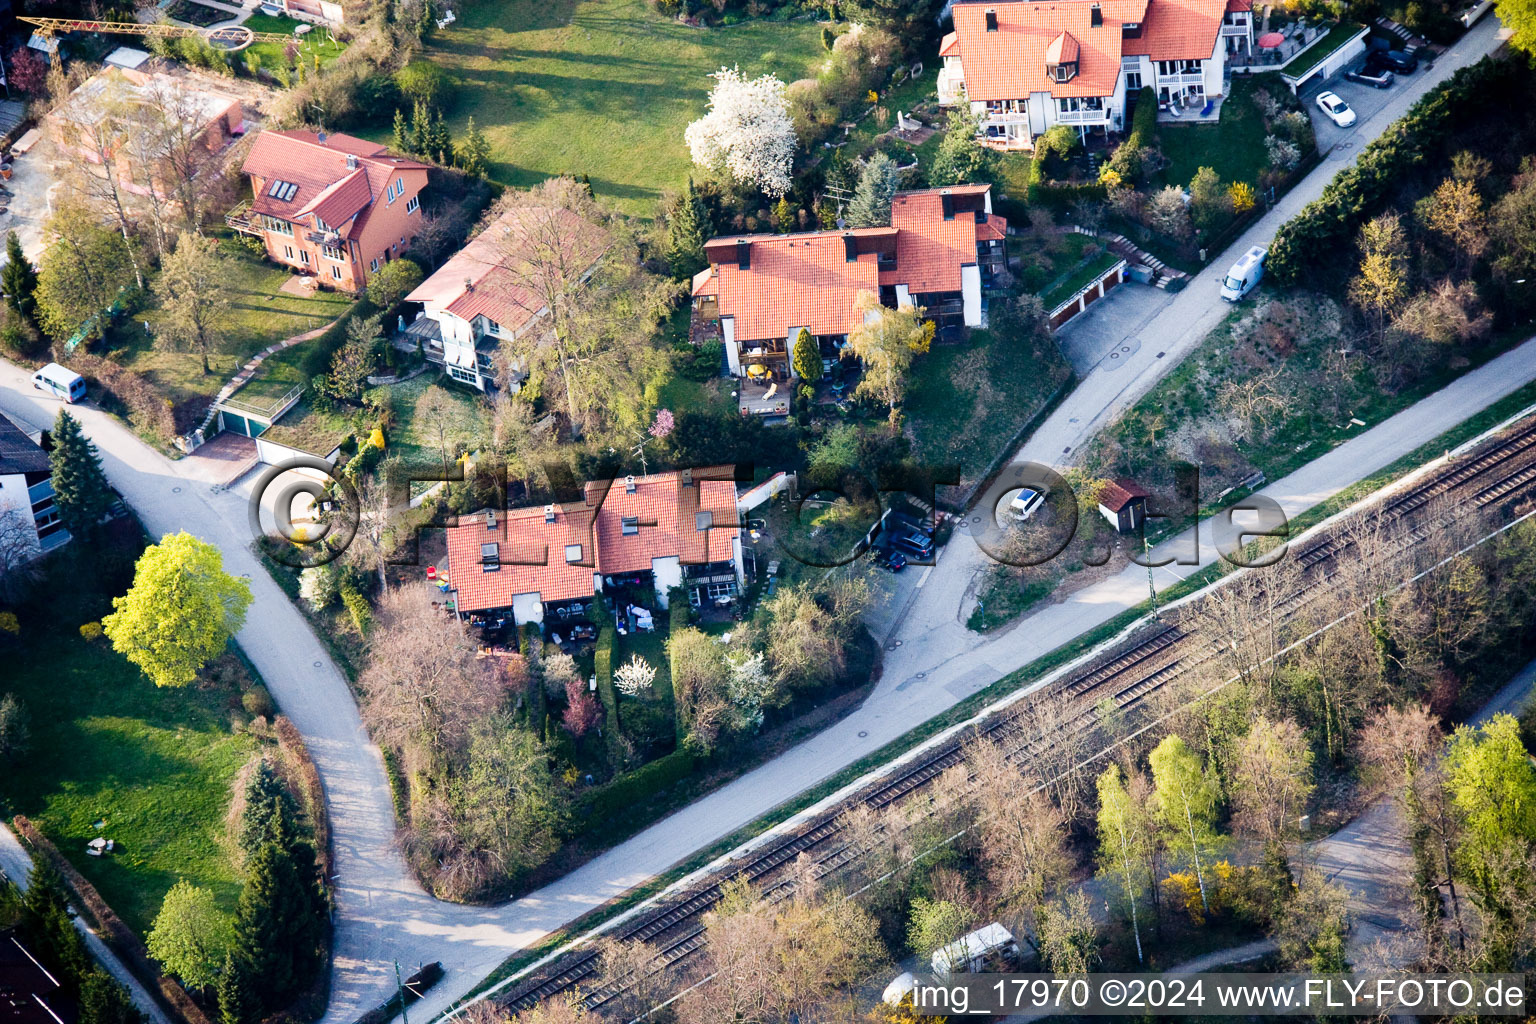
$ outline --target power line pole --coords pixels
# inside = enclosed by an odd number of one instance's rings
[[[405,999],[399,964],[395,960],[394,968],[397,984],[397,995],[400,1005],[400,1011],[403,1024],[409,1024],[408,1017],[406,1010],[407,1005]]]

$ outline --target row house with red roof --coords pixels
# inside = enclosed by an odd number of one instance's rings
[[[357,293],[364,288],[370,275],[401,254],[423,225],[420,194],[427,184],[429,165],[390,155],[383,146],[350,136],[295,130],[269,130],[259,134],[241,169],[251,183],[253,199],[226,216],[230,227],[263,240],[269,257],[333,289]]]
[[[583,280],[591,273],[610,242],[605,230],[566,209],[517,207],[502,214],[405,298],[422,304],[423,310],[405,331],[407,337],[419,339],[429,360],[442,363],[451,378],[484,391],[496,386],[496,353],[502,342],[523,337],[548,314],[547,302],[535,285],[541,277],[524,250],[541,248],[545,239],[559,237],[572,259],[585,269]],[[527,374],[513,367],[508,384],[515,391]]]
[[[1201,109],[1224,94],[1227,55],[1252,51],[1252,0],[1007,0],[1003,2],[968,2],[953,5],[954,30],[942,38],[938,89],[941,105],[968,104],[981,119],[981,135],[990,146],[1007,149],[1033,149],[1033,139],[1058,123],[1080,132],[1125,130],[1128,99],[1151,86],[1160,105],[1176,103]]]
[[[728,601],[739,593],[744,577],[742,545],[732,466],[588,482],[579,501],[480,513],[462,518],[447,532],[448,576],[459,613],[494,622],[510,617],[515,624],[572,621],[589,617],[595,594],[607,594],[621,608],[634,601],[666,608],[673,588],[683,588],[694,607]]]
[[[802,328],[818,339],[825,361],[838,358],[857,322],[856,306],[861,293],[874,293],[889,309],[918,305],[943,329],[985,325],[984,289],[1005,262],[1006,219],[993,213],[989,185],[963,185],[950,188],[902,192],[893,197],[890,226],[777,235],[722,236],[712,239],[704,246],[709,267],[694,277],[692,295],[695,315],[719,322],[730,371],[739,377],[755,366],[754,376],[785,382],[793,376],[791,352]]]

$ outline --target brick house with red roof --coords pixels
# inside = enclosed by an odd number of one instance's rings
[[[241,169],[251,180],[253,199],[225,218],[232,228],[263,240],[269,257],[338,290],[357,293],[365,287],[370,274],[401,254],[422,226],[419,193],[427,185],[429,165],[389,155],[385,147],[349,136],[294,130],[269,130],[259,134]]]
[[[595,594],[606,593],[618,600],[651,600],[666,609],[672,588],[683,587],[694,606],[725,600],[739,593],[744,576],[736,491],[731,466],[587,483],[581,501],[464,516],[447,531],[448,573],[460,613],[495,618],[510,614],[516,624],[586,618]]]
[[[538,236],[555,231],[573,243],[570,252],[590,275],[610,242],[605,230],[567,210],[517,208],[503,213],[405,298],[423,304],[423,311],[406,330],[407,337],[420,338],[428,360],[443,363],[450,377],[484,391],[495,386],[494,357],[501,341],[519,339],[549,312],[543,297],[527,283],[538,275],[526,269],[518,246],[535,243]]]
[[[1228,53],[1252,53],[1251,0],[1016,0],[968,2],[953,5],[954,30],[941,41],[938,89],[941,105],[967,103],[982,120],[982,136],[989,145],[1006,149],[1033,149],[1033,139],[1058,123],[1068,125],[1083,135],[1096,128],[1106,133],[1125,129],[1127,101],[1145,87],[1153,87],[1160,105],[1178,103],[1198,109],[1223,95]]]
[[[802,328],[818,339],[825,360],[838,359],[850,332],[857,326],[855,307],[861,292],[874,292],[887,307],[923,306],[941,328],[984,326],[983,290],[1003,264],[1007,221],[992,212],[990,185],[961,186],[897,193],[892,203],[891,226],[778,235],[721,236],[705,243],[709,267],[694,277],[692,292],[695,315],[719,321],[731,373],[742,376],[746,366],[763,366],[765,379],[787,382],[793,375],[791,351]]]

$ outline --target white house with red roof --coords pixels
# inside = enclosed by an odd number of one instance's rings
[[[725,600],[739,593],[744,573],[736,490],[731,467],[664,473],[586,484],[581,501],[487,512],[462,518],[447,531],[448,575],[461,614],[511,615],[518,625],[585,617],[595,593],[649,600],[666,609],[672,588],[682,587],[694,606]]]
[[[922,306],[941,328],[985,325],[983,289],[1004,263],[1005,219],[993,213],[989,185],[964,185],[898,193],[892,203],[891,226],[778,235],[721,236],[705,243],[709,267],[694,277],[692,291],[694,312],[703,319],[718,319],[731,373],[742,376],[746,366],[762,366],[766,372],[753,372],[776,382],[793,377],[791,351],[802,328],[818,339],[824,358],[836,358],[857,323],[856,303],[861,292],[875,293],[886,307]]]
[[[1160,104],[1179,104],[1197,109],[1223,96],[1228,53],[1252,53],[1251,0],[1006,0],[1002,2],[964,2],[953,5],[954,30],[941,41],[938,89],[941,105],[967,103],[982,120],[982,136],[993,147],[1032,150],[1034,138],[1058,123],[1071,126],[1084,136],[1089,130],[1119,131],[1125,128],[1128,99],[1147,87],[1153,88]]]
[[[232,228],[263,240],[269,257],[338,290],[357,292],[365,288],[369,275],[401,254],[422,226],[419,194],[428,182],[429,165],[391,155],[380,145],[346,135],[293,130],[270,130],[259,134],[241,169],[251,180],[253,199],[225,218]]]
[[[540,277],[520,250],[525,246],[538,246],[542,235],[559,235],[589,276],[609,243],[604,230],[565,209],[534,209],[521,207],[505,212],[406,297],[406,301],[421,302],[424,310],[406,330],[406,336],[420,338],[429,360],[442,362],[450,377],[484,391],[495,385],[494,356],[501,341],[520,338],[548,313],[547,301],[530,283]]]

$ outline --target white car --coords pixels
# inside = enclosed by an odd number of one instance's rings
[[[1316,101],[1318,107],[1328,118],[1341,128],[1348,128],[1356,122],[1357,113],[1332,91],[1325,91],[1317,96]]]
[[[1027,521],[1045,502],[1049,493],[1048,489],[1043,487],[1037,489],[1026,487],[1010,501],[1010,508],[1013,518],[1019,522]]]

